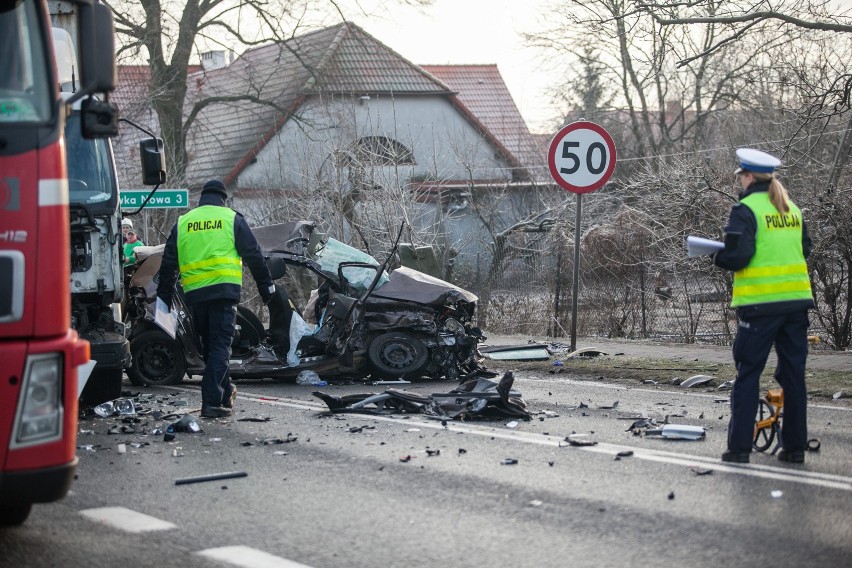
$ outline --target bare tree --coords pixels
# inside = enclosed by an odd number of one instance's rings
[[[716,38],[691,53],[682,55],[678,65],[683,66],[708,57],[717,52],[742,43],[744,39],[757,32],[789,37],[791,33],[799,34],[803,31],[814,32],[806,36],[812,41],[821,38],[831,38],[833,45],[848,43],[852,30],[852,15],[848,9],[843,9],[838,2],[830,0],[732,1],[703,0],[684,2],[661,3],[638,0],[634,3],[638,10],[646,12],[662,27],[693,27],[716,28],[722,31]],[[852,90],[852,74],[842,67],[818,86],[811,94],[813,108],[831,107],[836,111],[849,109]],[[778,51],[775,55],[782,56],[784,52]]]
[[[345,19],[349,9],[361,10],[360,2],[343,0],[329,3],[310,0],[266,0],[246,2],[235,0],[186,0],[175,2],[160,0],[142,0],[136,3],[125,0],[104,0],[113,11],[120,44],[119,60],[129,57],[133,60],[144,59],[150,67],[150,99],[158,118],[162,136],[166,144],[170,179],[175,182],[183,182],[187,163],[187,132],[196,116],[207,106],[245,101],[275,105],[274,101],[259,96],[250,90],[225,96],[203,97],[192,101],[190,108],[186,108],[188,86],[187,79],[192,63],[198,55],[199,45],[218,46],[227,51],[274,42],[298,56],[297,49],[288,40],[310,28],[330,19]],[[432,0],[388,0],[389,4],[393,2],[427,6]]]

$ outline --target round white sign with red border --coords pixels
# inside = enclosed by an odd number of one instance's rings
[[[558,185],[568,191],[579,194],[594,192],[604,186],[613,173],[616,162],[616,149],[613,139],[605,129],[597,124],[585,121],[578,121],[563,127],[552,139],[548,153],[548,165],[551,175]]]

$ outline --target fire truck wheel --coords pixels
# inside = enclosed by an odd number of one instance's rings
[[[131,341],[131,349],[132,363],[128,371],[128,377],[133,385],[140,386],[150,385],[154,386],[179,384],[185,375],[186,365],[184,355],[178,343],[162,331],[152,329],[142,333]]]
[[[123,377],[123,371],[121,368],[113,369],[98,369],[96,365],[81,394],[80,400],[82,405],[89,406],[94,406],[120,397]]]
[[[31,509],[31,503],[22,503],[0,502],[0,526],[10,526],[22,524],[27,518]]]

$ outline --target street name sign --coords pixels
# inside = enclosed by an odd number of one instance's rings
[[[151,208],[189,208],[189,193],[188,189],[158,189],[151,197],[147,204],[145,205],[146,209]],[[150,194],[150,190],[120,190],[121,209],[137,209],[142,206],[146,197]]]

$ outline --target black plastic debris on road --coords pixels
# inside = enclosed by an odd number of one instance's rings
[[[332,413],[392,414],[399,413],[411,414],[420,413],[436,419],[464,420],[475,417],[498,417],[509,416],[531,421],[531,415],[527,410],[520,392],[513,390],[514,375],[512,371],[507,371],[499,381],[485,378],[472,379],[463,383],[449,392],[426,395],[395,389],[388,389],[381,393],[368,393],[337,396],[316,390],[313,395],[324,401]]]
[[[247,472],[240,471],[238,472],[228,472],[183,478],[175,479],[175,485],[181,485],[228,479],[245,477],[249,476]]]
[[[168,433],[186,432],[195,433],[204,432],[195,418],[188,414],[182,416],[179,420],[167,426],[166,431]]]

